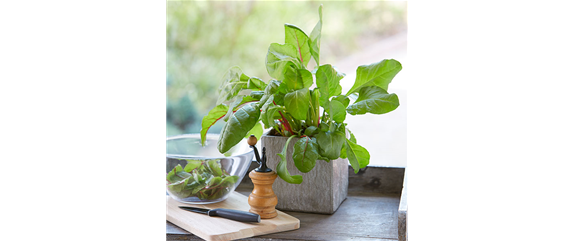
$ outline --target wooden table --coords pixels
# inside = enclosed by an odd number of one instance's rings
[[[355,174],[350,167],[348,197],[334,214],[330,215],[316,214],[297,212],[285,212],[300,220],[300,229],[296,230],[248,238],[243,240],[347,240],[399,240],[398,218],[399,214],[399,205],[403,186],[404,168],[368,167]],[[167,240],[200,240],[202,239],[166,221],[166,230]],[[236,190],[242,194],[249,195],[253,188],[250,178],[246,177]]]

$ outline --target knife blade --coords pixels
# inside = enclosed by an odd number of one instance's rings
[[[179,208],[188,211],[207,215],[211,217],[215,216],[242,222],[255,222],[259,223],[261,220],[260,215],[248,212],[236,210],[219,208],[215,209],[207,209],[199,208],[184,206],[179,206]]]

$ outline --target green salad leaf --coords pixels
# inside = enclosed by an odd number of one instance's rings
[[[198,160],[186,159],[187,165],[184,167],[178,164],[173,170],[167,173],[166,177],[168,190],[170,194],[182,199],[195,198],[202,200],[211,200],[220,198],[230,192],[239,179],[239,177],[230,175],[226,170],[222,169],[220,159],[206,160]]]

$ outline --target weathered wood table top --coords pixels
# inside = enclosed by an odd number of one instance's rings
[[[295,212],[284,212],[300,220],[300,228],[296,230],[248,238],[242,240],[347,240],[398,240],[398,213],[404,172],[404,168],[388,168],[368,167],[357,174],[349,173],[349,187],[348,196],[335,213],[330,215]],[[202,239],[166,221],[166,232],[167,240],[202,240]],[[245,178],[235,191],[248,196],[253,188],[249,178]]]

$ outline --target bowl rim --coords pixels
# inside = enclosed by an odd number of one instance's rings
[[[182,139],[189,138],[196,138],[200,139],[201,138],[200,133],[190,133],[186,134],[183,134],[171,136],[166,137],[166,142],[172,140]],[[218,139],[220,135],[221,134],[206,134],[206,139],[212,139],[210,138]],[[244,152],[234,155],[233,155],[229,157],[235,156],[239,156],[248,154],[254,150],[252,148],[248,148],[246,152]],[[167,153],[167,149],[166,151],[166,155],[177,156],[183,157],[187,156],[191,156],[189,155],[184,155]]]

